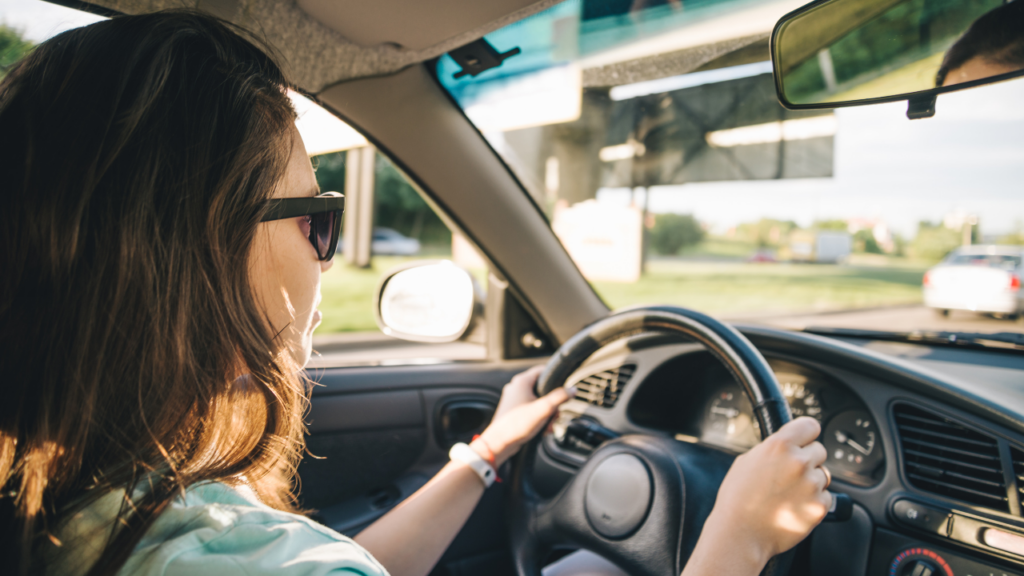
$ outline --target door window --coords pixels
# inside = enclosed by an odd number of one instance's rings
[[[343,122],[300,95],[293,94],[299,116],[298,125],[311,156],[321,190],[346,193],[346,216],[335,264],[322,278],[322,322],[314,334],[314,355],[310,366],[331,366],[434,359],[483,359],[486,355],[484,342],[421,343],[398,340],[382,333],[375,316],[375,298],[380,283],[393,270],[419,261],[450,260],[468,270],[484,290],[487,282],[487,266],[471,244],[451,229],[424,196],[394,164]],[[373,205],[368,211],[360,206],[364,201]]]

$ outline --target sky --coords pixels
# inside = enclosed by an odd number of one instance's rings
[[[14,28],[22,30],[25,37],[35,42],[40,42],[56,34],[72,28],[92,23],[102,18],[39,0],[0,0],[0,21]]]

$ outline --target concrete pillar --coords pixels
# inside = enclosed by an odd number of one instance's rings
[[[370,266],[373,225],[375,170],[376,150],[371,146],[349,149],[346,154],[346,164],[345,185],[346,207],[344,217],[343,240],[343,251],[346,262],[355,267],[366,268]]]
[[[557,198],[566,200],[570,205],[595,197],[600,184],[602,166],[599,157],[599,150],[608,144],[605,140],[611,105],[607,92],[584,91],[580,118],[573,122],[556,125],[551,127],[553,155],[557,161],[550,164],[557,172]]]

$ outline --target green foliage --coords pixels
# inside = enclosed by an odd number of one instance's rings
[[[756,245],[757,249],[770,247],[777,248],[786,244],[790,233],[799,228],[794,221],[783,221],[767,218],[763,218],[757,222],[740,224],[737,228],[737,236]]]
[[[893,249],[892,256],[903,257],[907,255],[907,241],[899,234],[893,234],[892,241],[893,239]]]
[[[933,224],[923,220],[919,225],[918,232],[912,244],[913,256],[921,260],[936,262],[940,260],[961,244],[962,238],[960,233],[949,229],[940,224]]]
[[[998,238],[997,243],[1005,245],[1013,245],[1024,246],[1024,232],[1015,232],[1017,233],[1009,234],[1005,235]]]
[[[891,8],[851,30],[827,46],[840,92],[845,82],[858,83],[881,75],[944,50],[962,31],[965,23],[970,22],[1002,4],[1002,0],[975,0],[968,2],[958,2],[927,0],[907,0],[893,4]],[[819,58],[812,56],[787,71],[786,77],[786,95],[790,100],[800,103],[812,102],[828,96]]]
[[[1024,246],[1024,223],[1018,221],[1015,227],[1015,231],[1009,234],[1004,235],[998,238],[997,243],[999,244],[1014,245],[1019,245]]]
[[[853,252],[873,254],[883,254],[884,252],[875,239],[872,231],[864,229],[855,233],[853,239]]]
[[[425,245],[448,245],[451,241],[451,233],[447,227],[401,173],[384,157],[378,154],[376,160],[375,189],[375,211],[374,218],[375,226],[392,228],[405,235],[419,240]],[[346,152],[337,152],[314,157],[317,181],[322,191],[334,191],[345,192],[345,166]]]
[[[650,235],[651,247],[660,254],[667,255],[676,255],[683,247],[696,245],[704,239],[705,233],[700,223],[690,214],[658,214],[655,218],[655,223]]]
[[[22,31],[11,27],[5,24],[0,23],[0,78],[2,78],[10,68],[22,58],[29,53],[34,46],[33,43],[23,38]]]
[[[846,221],[838,219],[834,219],[832,220],[818,220],[813,223],[811,227],[812,229],[834,231],[845,231],[848,229],[848,225]]]
[[[375,221],[377,226],[392,228],[407,236],[420,240],[422,244],[433,245],[443,244],[451,245],[451,232],[433,210],[407,180],[384,156],[377,155],[375,191],[376,199]]]
[[[316,172],[316,178],[321,190],[325,192],[330,191],[334,191],[344,193],[345,189],[345,168],[346,152],[336,152],[313,157],[313,162]]]

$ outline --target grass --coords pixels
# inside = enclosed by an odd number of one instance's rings
[[[322,302],[320,308],[323,314],[323,321],[314,333],[319,334],[359,331],[377,331],[373,308],[373,298],[380,279],[388,270],[407,262],[422,259],[421,257],[373,257],[371,268],[361,269],[349,267],[339,255],[330,271],[322,275]]]
[[[861,266],[778,264],[708,263],[663,260],[650,262],[644,277],[636,284],[594,283],[598,292],[613,309],[640,304],[672,304],[685,306],[714,314],[733,317],[758,314],[815,312],[891,305],[912,304],[921,302],[921,280],[925,268],[921,266]]]
[[[679,252],[679,256],[694,258],[706,258],[744,260],[753,254],[757,248],[756,244],[740,240],[712,237],[705,240],[696,245],[685,247]]]
[[[320,309],[323,314],[323,321],[314,333],[319,335],[343,332],[376,331],[377,327],[374,314],[373,301],[380,281],[384,275],[394,268],[410,262],[437,259],[451,259],[451,253],[433,251],[437,253],[428,253],[410,257],[386,256],[376,256],[372,258],[371,267],[366,269],[354,268],[346,264],[343,258],[339,255],[333,267],[326,273],[322,275],[322,300]],[[470,270],[481,286],[486,287],[486,270]]]
[[[638,282],[631,284],[596,282],[594,287],[612,309],[638,304],[675,304],[729,317],[748,315],[799,313],[919,303],[921,299],[921,280],[925,266],[901,259],[866,258],[853,260],[853,266],[824,265],[723,263],[689,262],[682,260],[656,260],[649,263],[647,274]],[[316,334],[377,330],[373,310],[373,297],[381,276],[394,267],[423,257],[375,257],[370,269],[353,269],[340,260],[323,277],[323,321]],[[483,280],[483,271],[473,271],[478,280]],[[716,249],[715,255],[722,255],[723,249]]]

